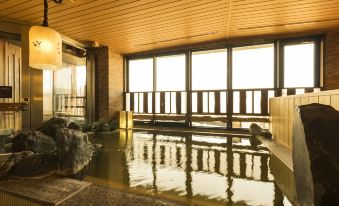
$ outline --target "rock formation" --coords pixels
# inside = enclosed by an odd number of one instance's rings
[[[272,138],[272,134],[268,131],[261,128],[258,124],[254,123],[253,122],[250,126],[249,131],[250,134],[256,137],[258,136],[263,137],[267,139],[271,139]]]
[[[339,205],[339,119],[339,112],[330,106],[318,104],[311,104],[296,107],[295,118],[293,128],[293,161],[294,175],[298,200],[300,206],[308,206],[312,205],[316,206],[335,205]]]
[[[88,139],[87,134],[83,133],[80,126],[75,123],[68,123],[66,120],[58,118],[53,118],[28,133],[21,133],[16,135],[13,141],[12,150],[12,155],[4,162],[0,162],[0,178],[17,177],[27,178],[30,177],[45,176],[49,174],[57,174],[66,176],[74,174],[78,172],[90,162],[96,145],[92,145]]]
[[[1,129],[0,132],[0,152],[4,153],[8,153],[11,152],[12,142],[14,138],[14,131],[11,129]]]

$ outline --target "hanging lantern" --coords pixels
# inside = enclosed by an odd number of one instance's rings
[[[40,26],[32,26],[29,31],[29,63],[30,67],[37,69],[49,69],[51,70],[60,69],[62,65],[62,38],[60,34],[56,31],[48,27]]]

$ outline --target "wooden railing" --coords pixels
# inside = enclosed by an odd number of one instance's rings
[[[232,126],[232,121],[245,122],[269,122],[270,107],[269,103],[269,99],[280,95],[287,95],[313,92],[315,88],[297,88],[279,89],[267,88],[265,89],[243,89],[221,90],[178,91],[140,92],[135,92],[125,93],[125,110],[134,112],[135,120],[143,120],[156,121],[169,120],[185,122],[188,126],[192,121],[200,121],[209,122],[218,121]]]
[[[86,97],[82,96],[74,96],[67,94],[56,94],[55,97],[55,103],[54,116],[57,116],[71,118],[78,118],[82,119],[85,118],[86,114]]]
[[[270,106],[271,110],[270,117],[270,130],[273,134],[273,138],[282,144],[291,149],[292,149],[292,130],[294,118],[295,110],[296,106],[309,104],[312,103],[318,103],[328,105],[330,105],[339,111],[339,90],[332,90],[330,91],[325,91],[306,94],[286,96],[284,97],[278,97],[270,99]]]

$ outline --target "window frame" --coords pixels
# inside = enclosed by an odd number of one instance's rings
[[[239,47],[252,46],[264,44],[273,44],[274,48],[273,62],[274,64],[273,79],[274,83],[271,89],[274,90],[274,96],[282,96],[283,91],[287,90],[286,94],[295,94],[289,89],[305,89],[305,92],[313,91],[313,88],[321,88],[323,83],[323,78],[324,34],[316,34],[318,35],[300,36],[288,36],[276,38],[258,38],[238,40],[208,42],[204,44],[200,44],[185,46],[180,46],[173,48],[124,55],[124,92],[129,94],[129,73],[129,60],[149,58],[153,58],[153,93],[157,91],[156,86],[157,77],[156,72],[156,58],[159,57],[184,54],[186,57],[186,71],[185,75],[187,99],[186,103],[187,109],[186,118],[185,122],[188,127],[192,127],[192,123],[191,119],[192,113],[192,86],[192,53],[197,52],[210,51],[223,49],[227,50],[227,62],[226,66],[227,82],[227,100],[226,104],[227,110],[227,128],[232,128],[233,102],[233,91],[244,90],[258,90],[258,88],[236,89],[233,88],[233,70],[232,66],[233,62],[233,49]],[[284,54],[283,50],[285,45],[302,43],[306,41],[312,41],[315,43],[314,58],[314,84],[312,88],[299,87],[297,88],[284,88]],[[123,95],[124,104],[124,109],[126,109],[126,95]],[[153,108],[153,115],[155,114],[155,110]],[[268,88],[260,88],[264,90]],[[158,91],[162,93],[166,91]]]
[[[313,70],[314,75],[314,79],[313,86],[310,88],[317,88],[321,87],[320,81],[321,73],[321,63],[322,53],[321,44],[323,40],[322,36],[312,36],[310,37],[294,38],[284,39],[279,41],[279,47],[278,45],[279,52],[279,56],[277,57],[279,60],[278,80],[278,84],[280,89],[285,89],[285,82],[284,75],[285,69],[284,64],[285,56],[284,51],[284,47],[290,45],[296,45],[301,44],[307,42],[313,42],[315,47],[314,52],[314,72]],[[304,87],[291,87],[294,88],[306,88]]]
[[[264,42],[260,42],[245,44],[238,44],[232,45],[232,59],[230,63],[232,67],[232,76],[230,77],[232,80],[232,88],[234,91],[233,84],[234,79],[233,76],[234,71],[233,64],[233,59],[234,53],[233,55],[234,49],[244,47],[249,47],[259,45],[265,45],[272,44],[273,46],[273,87],[268,88],[271,89],[276,89],[276,77],[275,79],[277,67],[276,66],[276,58],[277,54],[276,47],[276,42],[274,41],[262,41]],[[245,88],[241,89],[234,89],[237,90],[256,89],[268,89],[266,88]]]

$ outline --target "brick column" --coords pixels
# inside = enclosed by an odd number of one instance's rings
[[[123,110],[123,57],[119,54],[111,50],[108,47],[104,46],[96,49],[96,99],[96,120],[103,121],[116,117],[117,112]]]
[[[335,89],[339,89],[339,31],[333,31],[335,32],[330,32],[326,33],[325,41],[324,60],[324,89],[328,90]]]

